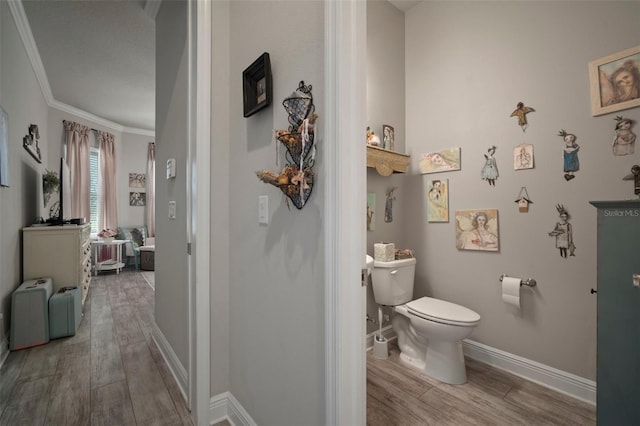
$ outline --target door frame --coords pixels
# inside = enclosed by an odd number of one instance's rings
[[[361,0],[325,0],[325,121],[323,152],[325,163],[324,183],[325,187],[325,360],[325,424],[344,425],[366,425],[366,415],[365,298],[360,276],[365,265],[366,241],[365,222],[366,200],[366,151],[365,147],[366,107],[366,2]]]
[[[189,374],[188,404],[195,425],[209,425],[210,385],[210,236],[210,145],[211,133],[210,129],[211,117],[211,43],[212,25],[210,1],[188,1],[188,78],[187,137],[188,141],[187,182],[188,284],[189,317],[188,322],[189,350]]]

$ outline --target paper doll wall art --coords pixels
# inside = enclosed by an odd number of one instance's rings
[[[375,209],[376,193],[367,193],[367,206],[366,215],[367,231],[375,231]]]
[[[398,187],[396,186],[389,189],[386,194],[385,209],[385,214],[384,218],[385,222],[389,223],[393,221],[393,201],[395,201],[396,197],[395,198],[394,192]]]
[[[498,178],[499,174],[496,161],[494,155],[496,150],[496,146],[492,146],[487,150],[487,154],[484,154],[485,159],[485,163],[481,171],[481,178],[489,183],[490,186],[495,186],[495,180]]]
[[[574,134],[568,133],[564,130],[561,130],[558,135],[562,137],[564,142],[563,154],[564,162],[564,170],[565,174],[564,177],[567,181],[571,180],[575,177],[574,173],[579,170],[579,165],[578,152],[580,148],[576,141],[576,137]]]
[[[486,209],[484,210],[472,210],[456,211],[455,215],[456,221],[456,247],[460,250],[470,250],[491,251],[495,252],[499,251],[498,216],[498,209]]]
[[[528,126],[526,114],[536,111],[533,108],[525,106],[523,102],[518,102],[516,109],[511,113],[510,117],[518,117],[518,124],[522,129],[523,133]]]
[[[448,179],[441,179],[439,180],[432,180],[428,181],[427,190],[427,216],[428,222],[449,222],[448,207]]]
[[[561,257],[566,258],[568,250],[570,256],[575,256],[575,250],[576,248],[573,242],[572,226],[568,221],[570,217],[568,212],[563,205],[559,204],[556,207],[559,214],[559,220],[556,224],[553,230],[549,232],[549,236],[554,236],[556,240],[556,246],[559,250]]]
[[[631,130],[633,124],[632,120],[618,115],[615,119],[616,123],[615,130],[615,137],[612,146],[614,156],[620,156],[633,154],[634,152],[636,136]]]
[[[532,169],[534,166],[533,144],[520,144],[514,148],[513,159],[514,157],[514,170],[519,170]]]
[[[460,170],[461,166],[460,157],[460,148],[452,148],[444,151],[425,154],[422,157],[419,162],[419,168],[421,173],[424,174]]]

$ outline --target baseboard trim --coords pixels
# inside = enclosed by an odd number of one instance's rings
[[[0,368],[2,367],[8,356],[10,352],[9,349],[9,344],[8,337],[6,334],[0,341]]]
[[[463,354],[473,359],[536,383],[572,397],[592,405],[596,405],[596,382],[554,368],[486,345],[470,340],[463,340]]]
[[[248,413],[231,393],[227,391],[212,397],[210,401],[210,425],[226,420],[235,426],[257,426],[257,424]]]
[[[596,382],[554,368],[474,341],[468,339],[463,341],[463,350],[465,355],[473,359],[509,373],[523,378],[592,405],[596,406]],[[383,336],[390,340],[398,338],[390,325],[383,329]],[[372,350],[374,337],[377,332],[366,335],[366,350]]]
[[[188,401],[187,394],[188,379],[186,370],[179,360],[177,356],[166,338],[155,322],[154,321],[152,328],[152,337],[178,385],[179,388],[185,400]]]
[[[392,340],[397,338],[397,337],[391,325],[388,325],[382,329],[382,335],[388,340]],[[366,347],[367,351],[372,350],[373,348],[373,340],[375,335],[379,333],[377,331],[367,334],[366,339]]]

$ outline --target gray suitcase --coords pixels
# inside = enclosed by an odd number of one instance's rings
[[[49,329],[50,339],[54,339],[62,337],[71,336],[75,335],[79,326],[82,317],[81,298],[81,289],[78,287],[63,287],[56,292],[49,300]]]
[[[10,343],[10,350],[14,351],[48,343],[50,339],[49,334],[49,326],[48,303],[53,287],[51,278],[39,278],[26,281],[15,290],[12,295]]]

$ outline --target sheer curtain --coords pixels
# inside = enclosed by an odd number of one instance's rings
[[[116,165],[115,152],[114,135],[103,131],[98,131],[99,148],[100,156],[100,167],[99,171],[101,184],[100,191],[101,200],[98,218],[99,227],[102,229],[107,228],[114,229],[118,228],[117,209],[116,184]]]
[[[90,165],[89,154],[90,150],[89,139],[89,127],[77,123],[64,120],[63,125],[66,132],[66,146],[67,150],[66,159],[66,163],[69,168],[70,174],[70,185],[68,186],[72,195],[70,201],[70,208],[68,211],[65,203],[65,216],[73,218],[81,218],[90,219]]]
[[[147,188],[146,213],[147,231],[149,237],[155,237],[155,143],[151,142],[148,145],[147,174],[146,184]]]

